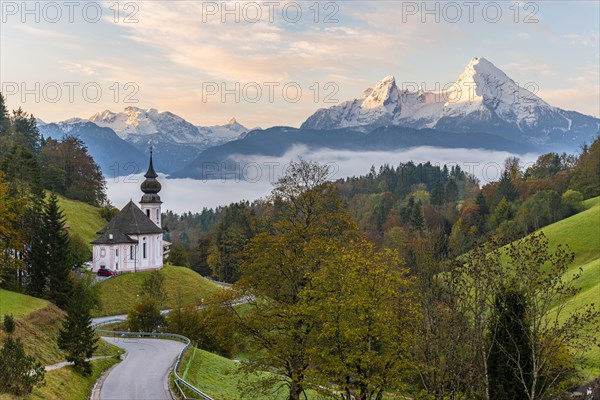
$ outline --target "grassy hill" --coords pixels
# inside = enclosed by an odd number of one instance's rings
[[[183,304],[187,305],[191,304],[196,305],[200,304],[217,290],[221,290],[219,286],[188,268],[167,265],[159,272],[164,276],[167,295],[164,308],[175,308],[178,304],[178,297],[181,297]],[[122,314],[129,312],[138,301],[144,279],[151,272],[139,272],[118,275],[99,284],[102,309],[95,312],[95,316]]]
[[[23,341],[26,352],[36,357],[45,365],[49,365],[64,361],[64,353],[58,347],[56,341],[65,313],[53,304],[45,300],[18,293],[0,289],[0,314],[11,314],[15,317],[16,327],[14,335]],[[111,345],[107,351],[108,355],[121,354],[121,350]],[[97,355],[103,355],[104,347],[103,340],[97,351]],[[4,341],[7,334],[0,329],[0,344]],[[1,301],[8,298],[10,301]]]
[[[593,303],[600,308],[600,196],[585,201],[586,210],[540,229],[546,236],[549,242],[550,250],[554,251],[557,245],[567,245],[574,254],[574,261],[564,276],[569,277],[581,268],[582,276],[577,282],[577,286],[582,289],[576,296],[566,299],[567,304],[561,315],[561,319],[565,320],[572,312],[586,305]],[[585,379],[591,380],[600,376],[600,348],[590,348],[585,354],[586,361],[579,368]],[[598,326],[583,326],[582,329],[598,331]]]
[[[64,352],[58,348],[56,341],[65,313],[53,304],[45,300],[18,293],[0,289],[0,314],[13,314],[16,321],[15,337],[20,338],[24,345],[26,353],[35,357],[45,365],[50,365],[64,361]],[[48,372],[46,376],[46,385],[40,388],[36,388],[28,399],[87,399],[90,390],[100,373],[111,365],[117,362],[116,358],[93,361],[94,372],[92,376],[84,377],[76,373],[72,368],[68,367]],[[95,355],[115,355],[124,353],[121,349],[110,344],[105,349],[105,342],[101,339]],[[19,399],[17,397],[6,394],[0,394],[0,400]],[[4,343],[7,333],[0,329],[0,344]]]
[[[548,226],[541,229],[548,238],[551,247],[553,248],[559,244],[568,245],[575,255],[574,261],[566,275],[570,275],[581,268],[582,275],[577,284],[581,291],[575,296],[569,299],[563,314],[563,319],[572,312],[588,304],[595,303],[596,307],[600,307],[600,197],[596,197],[585,202],[587,210]],[[595,347],[588,350],[585,355],[587,360],[586,364],[581,368],[585,378],[592,379],[600,376],[600,348]],[[599,330],[597,326],[582,326],[583,329]]]
[[[73,368],[69,367],[62,368],[47,372],[45,376],[46,385],[34,388],[33,392],[26,398],[29,400],[61,400],[65,399],[74,400],[88,400],[90,392],[95,382],[103,371],[119,361],[115,358],[92,360],[92,374],[86,377],[76,372]],[[20,397],[7,394],[0,394],[0,400],[12,400],[23,399]]]
[[[100,208],[79,201],[68,199],[58,195],[58,202],[59,206],[63,211],[65,215],[67,224],[69,225],[69,231],[78,234],[87,244],[97,238],[96,232],[107,224],[106,220],[100,215]]]
[[[186,352],[183,359],[178,372],[186,380],[208,395],[216,399],[229,400],[233,400],[241,398],[241,393],[238,387],[238,383],[244,374],[238,371],[239,363],[195,347]],[[285,390],[282,390],[278,393],[271,393],[267,395],[262,395],[254,394],[254,398],[258,400],[265,400],[286,399]]]
[[[8,314],[12,314],[16,319],[27,315],[48,305],[48,301],[6,290],[0,288],[0,315]]]

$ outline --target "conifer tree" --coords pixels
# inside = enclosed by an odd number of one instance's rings
[[[44,232],[43,236],[48,250],[47,258],[49,298],[55,302],[57,306],[64,307],[67,303],[70,296],[73,284],[71,271],[72,269],[70,253],[70,246],[68,233],[65,228],[65,219],[58,205],[58,199],[53,193],[49,198],[44,209]]]
[[[502,174],[497,189],[501,199],[503,196],[508,201],[513,201],[517,196],[517,191],[512,181],[509,171],[505,170]]]
[[[431,204],[434,205],[439,206],[443,204],[444,203],[445,193],[444,186],[441,181],[438,180],[435,187],[434,188],[431,193]]]
[[[43,365],[33,357],[25,354],[23,344],[19,338],[15,339],[9,335],[0,351],[0,393],[11,393],[17,395],[25,395],[31,392],[34,386],[40,385],[44,383],[45,370]]]
[[[496,296],[493,310],[494,314],[492,326],[488,340],[491,344],[488,364],[489,386],[490,399],[522,400],[528,397],[525,388],[531,386],[531,349],[529,345],[529,325],[526,317],[527,313],[526,309],[527,305],[524,295],[515,289],[502,289]]]
[[[88,360],[93,354],[97,347],[98,338],[91,324],[91,318],[90,311],[93,305],[93,299],[90,294],[90,290],[83,282],[79,281],[73,285],[72,294],[66,306],[67,316],[59,333],[58,342],[59,348],[66,352],[66,360],[73,363],[75,369],[85,375],[91,374],[91,365]]]
[[[489,207],[485,198],[482,192],[480,191],[477,196],[476,200],[476,204],[479,208],[479,211],[481,215],[485,217],[485,216],[489,214]]]

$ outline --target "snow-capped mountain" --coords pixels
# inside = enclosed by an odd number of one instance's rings
[[[145,110],[135,107],[126,107],[123,112],[116,113],[108,110],[95,114],[88,119],[99,126],[112,128],[121,138],[132,143],[141,142],[145,144],[148,137],[156,135],[162,140],[166,140],[175,143],[181,143],[193,145],[201,147],[205,146],[207,140],[205,136],[200,134],[195,126],[178,116],[169,112],[159,112],[153,108]]]
[[[127,107],[121,112],[115,112],[108,110],[92,115],[89,119],[73,118],[57,124],[63,134],[69,133],[70,130],[82,123],[92,123],[96,126],[110,129],[120,138],[137,149],[140,153],[147,153],[151,144],[155,149],[155,165],[158,170],[167,173],[181,168],[196,157],[200,152],[207,148],[223,144],[229,141],[238,139],[249,130],[232,118],[226,125],[208,126],[195,126],[184,119],[170,112],[160,112],[155,109],[143,109],[135,107]],[[40,119],[40,127],[44,124]]]
[[[38,123],[38,128],[40,132],[44,137],[59,140],[68,135],[79,137],[84,143],[88,149],[89,153],[99,165],[104,175],[112,177],[115,176],[128,175],[132,173],[139,172],[146,166],[147,160],[147,156],[134,147],[133,145],[120,138],[112,129],[98,126],[90,121],[75,118],[70,120],[57,123]]]
[[[241,138],[250,130],[238,122],[234,116],[225,125],[205,126],[196,126],[197,130],[206,137],[210,147],[223,144],[227,142]]]
[[[563,144],[576,146],[591,139],[598,132],[600,119],[571,111],[566,111],[552,106],[525,88],[521,87],[501,70],[484,58],[473,58],[453,85],[446,91],[439,93],[420,90],[415,92],[400,90],[392,76],[386,77],[372,89],[367,89],[361,99],[353,99],[327,109],[321,109],[307,119],[301,127],[305,129],[327,129],[354,128],[367,133],[381,126],[395,125],[416,128],[433,128],[446,131],[494,133],[511,139],[546,145]]]

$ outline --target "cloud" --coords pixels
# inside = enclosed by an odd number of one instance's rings
[[[473,174],[483,183],[499,179],[502,166],[505,159],[513,155],[507,152],[469,149],[448,149],[428,147],[420,147],[398,151],[358,152],[326,149],[311,151],[304,146],[295,146],[282,157],[255,156],[237,159],[245,166],[253,165],[246,169],[252,181],[214,180],[170,179],[162,175],[158,178],[163,188],[160,194],[163,204],[163,210],[171,210],[180,214],[186,212],[201,212],[204,207],[213,208],[244,200],[251,201],[267,197],[273,188],[273,183],[284,171],[289,162],[301,159],[314,161],[331,166],[330,179],[334,180],[367,174],[373,164],[377,170],[381,165],[387,164],[395,166],[402,162],[412,161],[416,163],[428,161],[438,165],[458,165],[464,170]],[[141,194],[139,187],[144,178],[140,175],[114,181],[109,179],[107,194],[113,204],[119,208],[125,205],[132,197],[135,201]],[[520,156],[523,165],[531,165],[537,157],[534,153]]]

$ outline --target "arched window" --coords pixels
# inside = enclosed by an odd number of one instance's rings
[[[143,254],[143,258],[146,259],[147,257],[147,246],[146,239],[144,236],[143,241],[143,252],[142,250]]]

